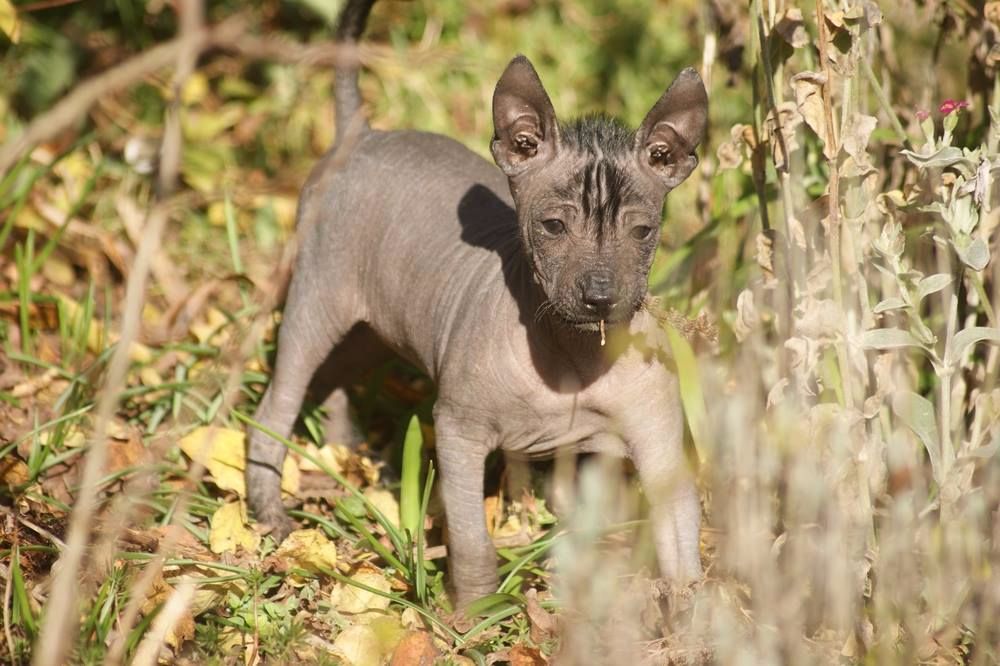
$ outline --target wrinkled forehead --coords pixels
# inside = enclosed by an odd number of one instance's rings
[[[565,198],[578,199],[586,216],[612,213],[622,206],[657,206],[654,188],[640,169],[635,150],[635,134],[617,119],[603,116],[589,116],[564,125],[560,129],[560,148],[563,167],[560,181],[554,184],[554,189]]]

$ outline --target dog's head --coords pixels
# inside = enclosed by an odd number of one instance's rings
[[[692,69],[684,69],[648,113],[638,130],[632,131],[612,117],[589,117],[563,125],[558,122],[549,98],[531,63],[521,55],[510,63],[497,84],[493,99],[494,135],[490,148],[497,164],[507,175],[517,211],[522,237],[536,275],[556,315],[580,329],[594,330],[602,320],[612,323],[630,320],[645,298],[647,277],[659,239],[664,196],[688,177],[699,161],[693,152],[704,135],[707,118],[707,94],[699,75]]]

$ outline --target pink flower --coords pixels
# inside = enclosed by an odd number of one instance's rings
[[[916,117],[919,122],[922,122],[930,117],[930,112],[925,110],[920,109],[916,111]]]
[[[969,107],[969,102],[964,100],[957,101],[952,99],[947,99],[942,102],[939,108],[939,111],[944,117],[952,113]]]

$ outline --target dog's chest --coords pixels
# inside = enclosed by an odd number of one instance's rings
[[[539,382],[528,383],[520,387],[508,385],[509,392],[497,401],[499,446],[506,450],[519,452],[530,457],[549,457],[559,450],[603,453],[619,456],[628,456],[627,425],[635,419],[635,410],[648,409],[660,393],[656,373],[665,369],[645,367],[634,363],[623,362],[621,367],[614,367],[589,385],[583,386],[575,373],[567,370],[561,378],[561,385],[553,386]]]

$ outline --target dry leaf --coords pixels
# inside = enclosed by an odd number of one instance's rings
[[[213,553],[234,552],[239,548],[252,552],[256,551],[260,544],[261,537],[247,526],[247,512],[245,504],[241,501],[225,503],[212,515],[209,539],[210,547]]]
[[[822,86],[826,81],[826,74],[807,71],[794,75],[791,80],[796,100],[797,109],[806,123],[820,139],[824,145],[824,155],[829,159],[835,157],[834,147],[829,145],[825,109],[822,97]]]
[[[730,139],[720,144],[716,153],[720,169],[730,169],[738,167],[746,158],[755,145],[752,127],[744,124],[736,124],[730,130]]]
[[[989,22],[998,27],[1000,27],[1000,1],[993,0],[986,3],[983,10],[984,18]]]
[[[786,10],[784,14],[774,27],[775,31],[782,36],[785,41],[794,48],[801,48],[810,43],[810,37],[805,27],[804,21],[801,9],[797,8],[791,8]]]
[[[431,634],[424,631],[408,632],[393,652],[390,662],[390,666],[432,666],[441,653],[435,646]]]
[[[19,459],[9,454],[5,459],[0,460],[0,482],[8,486],[18,486],[27,483],[30,478],[30,471],[26,464]]]
[[[317,529],[312,528],[296,530],[290,533],[279,546],[274,556],[279,559],[290,568],[299,568],[312,572],[318,572],[322,569],[335,569],[338,560],[336,547],[326,536],[323,532]]]
[[[511,666],[544,666],[548,664],[548,661],[537,648],[520,645],[512,648],[507,652],[507,657]]]
[[[737,314],[733,324],[733,331],[738,341],[743,343],[760,322],[760,317],[755,306],[754,295],[750,289],[745,289],[738,295],[737,302]]]
[[[370,487],[364,490],[364,495],[388,520],[393,526],[398,528],[400,523],[400,516],[399,505],[394,495],[390,491],[380,488],[374,488]]]
[[[190,458],[203,464],[216,485],[223,489],[233,491],[241,497],[246,497],[244,472],[245,468],[245,434],[241,431],[202,425],[178,441],[179,448]],[[293,459],[289,455],[283,464],[282,491],[295,496],[299,490],[299,471]]]
[[[770,140],[772,157],[776,168],[781,169],[786,168],[791,154],[797,150],[799,146],[796,136],[796,130],[803,121],[803,117],[793,102],[784,102],[768,113],[765,123]]]
[[[841,141],[845,151],[860,163],[867,161],[867,147],[872,133],[877,126],[877,121],[875,117],[862,114],[855,114],[849,119]]]
[[[774,250],[772,238],[766,232],[757,233],[756,240],[756,260],[763,272],[764,276],[764,287],[771,287],[777,283],[775,275],[774,260]]]
[[[331,604],[340,612],[350,614],[360,614],[369,611],[381,611],[386,609],[391,600],[386,596],[374,593],[346,583],[338,583],[331,592]],[[387,594],[392,590],[389,582],[379,571],[364,569],[351,576],[351,580]]]
[[[373,629],[366,625],[356,625],[348,628],[340,633],[334,641],[335,652],[345,660],[351,666],[380,666],[382,659],[382,655],[378,637]]]
[[[550,638],[555,634],[557,626],[556,617],[551,613],[543,608],[538,601],[538,594],[536,588],[531,588],[525,593],[526,605],[526,612],[531,623],[530,637],[533,642],[539,644]]]

